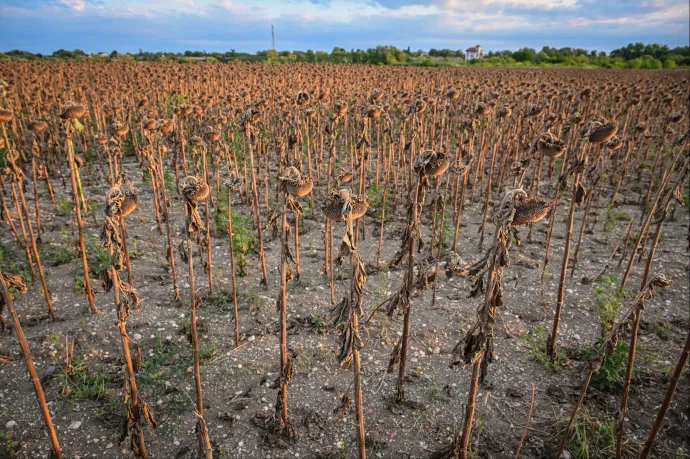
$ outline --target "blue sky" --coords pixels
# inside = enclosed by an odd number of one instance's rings
[[[487,50],[516,49],[525,46],[540,48],[545,45],[558,47],[569,46],[609,51],[631,42],[654,42],[676,46],[689,45],[689,0],[437,0],[172,0],[0,0],[0,17],[4,26],[0,36],[0,50],[24,49],[33,52],[49,53],[60,48],[71,49],[78,48],[88,52],[110,51],[135,52],[140,48],[149,51],[178,51],[191,50],[252,52],[271,48],[270,25],[275,25],[277,50],[330,50],[336,45],[347,49],[391,45],[416,49],[442,48],[463,49],[479,43]]]

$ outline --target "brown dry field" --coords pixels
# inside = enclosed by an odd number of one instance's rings
[[[502,124],[492,114],[485,123],[488,136],[516,128],[517,138],[501,144],[499,154],[526,154],[545,120],[527,123],[519,117],[525,102],[518,94],[503,95],[504,88],[534,90],[547,84],[535,97],[551,111],[561,110],[562,119],[551,124],[552,133],[560,133],[571,112],[586,111],[625,123],[627,101],[635,91],[621,88],[636,86],[640,96],[678,91],[674,104],[685,116],[668,141],[687,131],[687,74],[682,72],[647,72],[576,70],[427,69],[330,66],[190,66],[181,71],[150,65],[115,70],[109,78],[105,66],[50,64],[56,72],[43,95],[58,106],[62,88],[66,99],[84,100],[94,116],[99,82],[111,93],[110,105],[122,105],[127,118],[135,119],[137,91],[148,96],[158,118],[166,118],[172,94],[187,94],[196,106],[209,98],[205,113],[187,126],[190,131],[204,125],[217,110],[230,109],[223,137],[232,139],[238,129],[233,115],[260,98],[273,101],[262,135],[270,156],[269,187],[261,186],[261,214],[266,219],[265,192],[276,204],[275,179],[279,172],[278,147],[271,135],[291,129],[275,120],[294,116],[289,102],[299,91],[331,87],[330,102],[309,105],[325,117],[338,97],[348,98],[352,114],[374,87],[383,90],[396,133],[411,100],[400,93],[420,91],[443,107],[443,90],[451,84],[462,92],[455,111],[446,113],[439,125],[473,117],[474,106],[480,99],[513,106],[514,116]],[[204,301],[198,311],[205,415],[216,458],[356,458],[354,415],[338,416],[339,396],[349,388],[353,373],[337,365],[338,333],[327,320],[331,306],[328,278],[322,274],[325,219],[319,205],[328,192],[324,171],[311,199],[303,197],[304,215],[300,220],[301,278],[288,284],[288,345],[297,352],[294,377],[289,386],[289,406],[299,437],[293,444],[267,434],[252,422],[256,412],[273,412],[277,390],[268,388],[279,373],[279,319],[275,305],[280,286],[280,239],[268,229],[264,234],[269,288],[260,286],[261,270],[256,253],[249,251],[246,275],[237,278],[241,330],[245,339],[237,349],[234,342],[228,236],[211,218],[211,239],[215,294],[208,294],[208,279],[195,255],[196,284]],[[541,280],[549,218],[521,230],[522,244],[510,247],[511,265],[504,270],[505,305],[496,312],[495,359],[478,394],[471,450],[473,458],[513,458],[524,429],[533,386],[535,396],[532,419],[521,454],[525,458],[553,458],[587,371],[587,350],[601,335],[602,281],[586,282],[608,265],[605,275],[621,279],[627,263],[619,246],[631,218],[634,231],[649,209],[640,205],[655,177],[648,172],[651,161],[629,165],[614,208],[607,209],[615,183],[605,175],[598,207],[589,210],[597,223],[585,232],[574,275],[568,270],[559,344],[564,356],[561,367],[550,369],[538,361],[526,338],[552,326],[571,195],[568,185],[556,213],[546,279]],[[74,285],[82,270],[74,249],[77,236],[70,184],[51,177],[58,205],[52,203],[44,186],[40,188],[42,241],[39,247],[58,321],[49,321],[40,281],[29,283],[29,293],[16,295],[15,305],[37,367],[65,458],[132,458],[127,442],[117,441],[124,417],[121,346],[113,297],[94,279],[98,315],[91,314],[83,295]],[[406,396],[421,405],[413,408],[391,403],[398,371],[386,373],[391,351],[402,331],[402,316],[379,313],[366,329],[366,347],[362,350],[363,392],[368,456],[384,458],[424,458],[450,442],[462,424],[471,369],[450,365],[453,347],[474,322],[483,297],[469,298],[471,280],[440,274],[434,306],[430,288],[413,296]],[[140,393],[154,411],[159,427],[144,430],[150,458],[197,458],[191,346],[187,338],[190,294],[186,264],[176,257],[181,300],[174,300],[164,232],[158,231],[152,184],[135,155],[125,154],[122,166],[139,197],[139,207],[126,221],[134,284],[143,302],[128,319],[127,330],[142,346],[143,362],[137,377]],[[663,273],[675,283],[646,302],[641,322],[625,432],[625,457],[637,457],[652,426],[689,329],[688,238],[690,215],[686,207],[674,203],[655,252],[651,274]],[[11,320],[5,313],[8,329],[0,333],[0,393],[0,458],[46,458],[51,448]],[[382,188],[373,186],[378,155],[373,153],[366,187],[372,205],[362,220],[359,249],[369,275],[364,288],[365,315],[400,287],[404,270],[386,267],[399,247],[407,219],[402,185],[387,213],[380,267],[376,268]],[[569,457],[611,457],[611,438],[623,385],[617,381],[609,387],[589,387],[577,427],[587,432],[588,455],[568,444]],[[686,367],[651,454],[653,458],[690,458],[690,376]],[[495,228],[488,222],[483,250],[479,245],[489,164],[487,160],[480,185],[471,170],[456,249],[464,261],[482,258]],[[88,251],[98,251],[107,184],[107,162],[85,151],[97,148],[90,141],[74,143],[90,159],[81,170],[84,194],[95,209],[83,220]],[[28,101],[49,69],[2,63],[0,77],[12,81],[15,100]],[[83,383],[63,374],[65,339],[75,339],[75,359],[99,388],[97,400],[76,393]],[[0,230],[0,269],[15,272],[27,268],[24,254],[5,224]],[[419,260],[428,255],[436,191],[446,185],[443,178],[433,181],[419,223],[424,243]],[[174,246],[185,237],[183,197],[173,191],[169,210]],[[634,117],[663,132],[668,109],[644,109],[661,101],[646,101],[634,107]],[[632,269],[620,312],[630,305],[642,279],[647,253]],[[458,124],[450,124],[451,137],[436,143],[422,133],[419,148],[446,146],[455,153],[461,136]],[[233,212],[242,217],[247,235],[255,238],[250,209],[243,195],[233,195]],[[9,137],[22,140],[29,130],[17,128],[37,114],[35,105],[23,104]],[[557,179],[546,176],[549,160],[543,160],[544,174],[538,184],[525,183],[542,196],[552,197]],[[349,267],[335,267],[335,299],[349,290]],[[454,212],[450,202],[443,254],[453,236]],[[632,157],[651,144],[650,159],[661,146],[648,139],[638,141]],[[25,191],[32,216],[34,198],[29,161]],[[576,99],[544,97],[552,89],[571,89]],[[577,95],[586,86],[595,90],[589,105]],[[349,168],[348,149],[344,146],[337,171]],[[584,211],[577,209],[574,222],[575,246]],[[601,171],[616,175],[612,158],[607,155]],[[313,124],[304,130],[315,144],[319,133]],[[340,241],[345,227],[337,223],[333,240]],[[475,156],[492,153],[477,142]],[[373,152],[381,141],[372,127]],[[425,119],[437,118],[436,109],[428,108]],[[100,128],[87,124],[88,138]],[[351,114],[349,131],[361,115]],[[55,109],[42,114],[56,119]],[[273,77],[276,87],[264,86]],[[73,390],[65,395],[66,380]],[[491,206],[499,199],[493,191]]]

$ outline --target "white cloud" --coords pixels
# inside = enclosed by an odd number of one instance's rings
[[[621,25],[639,27],[652,27],[657,28],[662,26],[669,27],[669,23],[675,20],[686,18],[690,15],[690,5],[684,3],[661,8],[655,11],[635,15],[615,17],[604,17],[592,18],[578,17],[568,20],[567,25],[575,27],[585,27],[597,25]]]
[[[84,0],[60,0],[61,3],[66,6],[76,11],[81,12],[86,8],[86,4]]]
[[[317,3],[307,0],[300,0],[282,1],[278,0],[256,1],[244,1],[241,5],[234,1],[226,0],[216,3],[216,6],[234,15],[248,16],[254,19],[274,20],[283,17],[293,17],[310,22],[317,21],[327,23],[347,23],[360,18],[385,17],[392,18],[412,18],[436,15],[441,12],[437,6],[420,4],[404,5],[398,8],[385,7],[375,1],[363,0],[334,0],[322,3]]]
[[[575,8],[578,4],[578,0],[442,0],[442,9],[468,11],[487,10],[491,9],[498,10],[506,8],[521,9],[539,9],[546,10]]]
[[[243,15],[249,13],[249,8],[241,5],[237,5],[236,2],[227,0],[219,3],[218,6],[224,10],[232,14],[237,15]]]
[[[502,30],[521,29],[546,26],[546,23],[522,16],[505,14],[500,10],[495,12],[476,12],[468,13],[450,12],[441,16],[438,22],[439,27],[443,29],[456,30],[465,30],[475,32]]]

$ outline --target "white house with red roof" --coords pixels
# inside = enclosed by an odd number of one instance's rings
[[[471,47],[465,50],[466,59],[468,60],[475,59],[482,59],[484,54],[483,51],[482,47],[479,45],[474,46],[476,47]]]

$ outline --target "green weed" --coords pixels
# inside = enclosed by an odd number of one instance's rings
[[[39,249],[42,260],[46,262],[46,264],[56,266],[69,263],[74,259],[74,252],[62,245],[54,245],[42,244]]]
[[[63,370],[56,373],[59,383],[60,393],[72,400],[76,401],[83,400],[90,400],[99,401],[104,397],[107,385],[110,383],[108,375],[105,371],[93,371],[85,360],[78,358],[72,363],[72,371],[68,373]]]
[[[548,372],[554,372],[565,362],[565,356],[563,352],[557,350],[557,354],[553,360],[547,355],[547,342],[548,332],[545,326],[541,325],[534,325],[528,333],[524,335],[531,358],[542,365]]]
[[[63,196],[56,199],[56,204],[58,211],[58,213],[64,216],[71,214],[74,208],[72,201]]]
[[[624,210],[617,208],[613,208],[611,204],[608,204],[604,227],[604,232],[607,233],[613,230],[617,229],[621,221],[629,220],[628,214]]]
[[[629,350],[629,344],[623,341],[619,341],[613,353],[607,356],[598,372],[593,375],[591,381],[591,385],[598,389],[608,391],[617,388],[623,383],[627,366],[627,357]],[[599,354],[603,342],[603,338],[599,338],[594,345],[587,347],[584,351],[583,357],[588,360]]]
[[[622,306],[625,295],[617,285],[618,280],[616,276],[612,274],[600,277],[593,287],[596,295],[595,302],[595,312],[602,327],[602,334],[610,330]]]
[[[428,394],[429,400],[434,401],[443,401],[444,397],[441,388],[439,387],[435,376],[432,375],[429,377],[431,385],[431,388]]]
[[[573,423],[568,440],[566,444],[567,450],[577,459],[586,459],[595,458],[612,457],[615,452],[616,435],[615,428],[616,424],[615,419],[607,417],[600,419],[590,416],[585,408],[581,408]],[[557,436],[562,438],[570,418],[563,418],[557,422]]]

